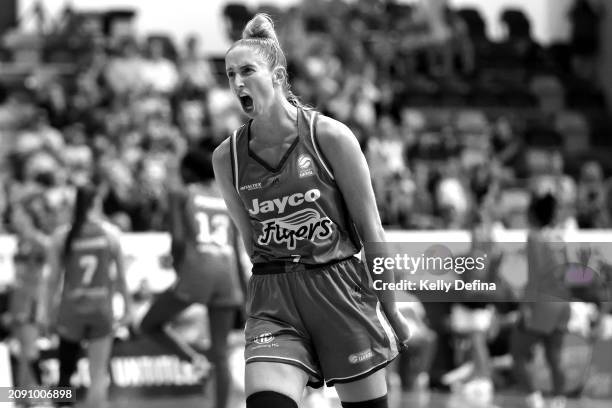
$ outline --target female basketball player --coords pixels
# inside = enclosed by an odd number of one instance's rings
[[[57,227],[54,206],[50,205],[48,189],[36,184],[28,184],[13,192],[19,197],[13,204],[11,215],[11,223],[17,238],[17,251],[14,258],[15,272],[15,284],[10,296],[10,315],[12,319],[11,324],[13,335],[19,344],[19,351],[17,355],[17,384],[22,387],[35,386],[38,382],[38,375],[37,362],[39,353],[36,341],[40,335],[36,319],[41,307],[40,296],[43,289],[43,276],[47,261],[47,254],[50,234]]]
[[[131,299],[126,285],[122,252],[120,248],[118,234],[112,226],[101,219],[99,215],[99,201],[95,187],[81,186],[77,191],[72,223],[69,227],[60,229],[52,238],[50,258],[50,275],[45,313],[41,318],[43,325],[48,326],[52,323],[60,338],[59,352],[60,368],[59,387],[70,387],[70,378],[76,367],[81,342],[86,340],[91,383],[87,395],[87,405],[93,407],[101,407],[105,405],[109,383],[108,366],[113,338],[113,316],[112,301],[115,288],[121,293],[125,305],[121,323],[126,324],[130,322],[132,314]]]
[[[388,407],[384,368],[398,354],[398,345],[403,346],[409,337],[407,325],[391,296],[381,298],[370,288],[365,266],[353,256],[360,251],[363,242],[383,242],[385,238],[376,206],[367,165],[356,138],[346,126],[302,106],[289,90],[285,59],[269,16],[258,14],[245,27],[242,38],[233,44],[226,55],[226,70],[231,89],[250,120],[217,148],[213,160],[216,176],[230,212],[240,231],[254,266],[248,289],[245,357],[246,361],[245,383],[248,408],[297,407],[305,386],[335,385],[344,407]]]
[[[180,171],[185,187],[171,192],[170,197],[170,231],[172,239],[172,257],[178,277],[176,284],[156,299],[141,322],[140,329],[157,341],[168,345],[194,364],[199,371],[205,370],[207,361],[177,335],[167,324],[181,312],[194,303],[199,303],[207,306],[211,339],[211,346],[208,356],[214,365],[216,392],[216,408],[223,408],[227,406],[231,380],[228,362],[228,335],[234,324],[237,311],[243,302],[237,247],[237,232],[229,217],[226,207],[215,184],[210,153],[192,150],[185,155],[181,162]]]
[[[564,277],[556,272],[566,270],[558,267],[568,264],[567,250],[563,240],[562,231],[554,227],[558,212],[557,199],[550,193],[542,194],[534,193],[528,210],[530,225],[526,246],[528,271],[524,302],[522,304],[520,321],[512,335],[512,352],[516,377],[528,392],[527,402],[530,408],[539,408],[545,406],[541,392],[537,389],[534,370],[530,365],[533,359],[535,346],[539,343],[543,345],[545,357],[551,373],[553,399],[550,405],[553,408],[565,408],[564,386],[565,376],[561,366],[561,355],[563,339],[570,316],[570,305],[565,292]]]

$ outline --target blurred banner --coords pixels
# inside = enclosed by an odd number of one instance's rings
[[[115,342],[110,362],[111,386],[111,395],[122,396],[136,396],[140,397],[162,395],[178,395],[204,392],[204,386],[209,376],[198,377],[189,362],[181,360],[171,350],[167,350],[158,344],[144,337],[134,339]],[[49,386],[56,384],[59,378],[59,362],[56,356],[57,349],[52,348],[42,352],[39,363],[42,373],[42,384]],[[78,361],[77,370],[72,378],[72,384],[77,390],[77,395],[82,394],[85,388],[89,386],[90,382],[88,360],[82,356]]]

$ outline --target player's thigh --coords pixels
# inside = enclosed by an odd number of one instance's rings
[[[247,397],[257,392],[264,391],[272,391],[280,393],[293,399],[299,405],[303,393],[308,380],[308,376],[304,370],[295,366],[283,363],[265,362],[254,362],[246,365],[245,370],[245,389]]]
[[[385,369],[381,369],[362,379],[347,383],[335,383],[334,385],[341,401],[346,402],[355,402],[366,401],[384,396],[387,392]]]

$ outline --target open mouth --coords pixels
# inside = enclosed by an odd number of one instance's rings
[[[242,107],[245,112],[249,112],[253,110],[253,99],[248,95],[244,95],[239,97],[240,102]]]

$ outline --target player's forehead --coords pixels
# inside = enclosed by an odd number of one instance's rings
[[[251,65],[258,66],[266,65],[266,62],[260,52],[255,47],[243,45],[238,45],[231,49],[226,55],[225,60],[226,70],[235,70],[245,66]]]

